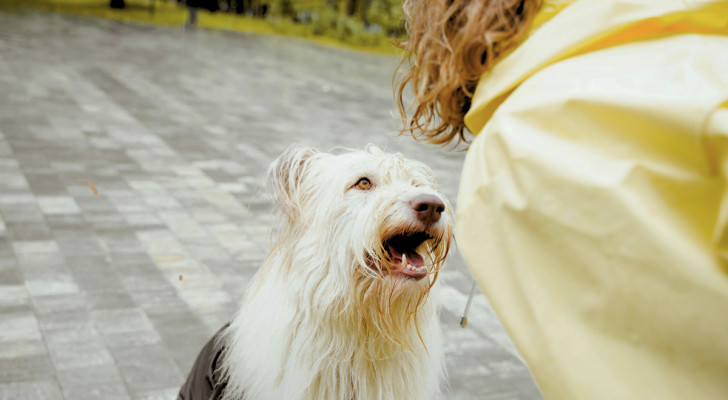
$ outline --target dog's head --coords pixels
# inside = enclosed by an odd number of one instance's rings
[[[315,250],[328,259],[332,268],[342,265],[347,268],[329,271],[351,276],[351,266],[360,276],[380,280],[384,278],[399,281],[401,285],[427,286],[433,282],[448,252],[452,237],[452,217],[451,206],[439,190],[432,171],[422,163],[406,159],[400,154],[388,154],[371,145],[363,151],[348,151],[336,154],[321,153],[310,147],[292,146],[277,159],[269,169],[268,182],[278,206],[286,217],[284,230],[314,244]]]
[[[431,287],[448,251],[452,237],[451,207],[439,191],[431,171],[421,163],[408,160],[398,154],[387,154],[372,146],[363,151],[350,151],[327,154],[308,147],[292,146],[269,167],[268,184],[283,218],[273,247],[250,285],[244,304],[230,329],[228,381],[226,396],[232,398],[243,393],[255,397],[276,390],[277,398],[423,398],[438,392],[442,370],[442,344],[434,302],[428,300]],[[265,324],[265,335],[250,326]],[[248,361],[252,355],[257,358],[258,364]]]
[[[427,300],[450,247],[453,233],[451,205],[439,191],[432,171],[421,163],[406,159],[400,154],[388,154],[371,145],[363,151],[348,151],[332,154],[319,152],[309,147],[293,146],[278,158],[269,168],[268,183],[284,219],[273,248],[262,279],[281,279],[286,293],[304,311],[300,314],[336,330],[345,330],[355,337],[364,354],[376,358],[395,350],[385,346],[400,345],[412,351],[414,342],[432,342],[436,320],[434,303]]]

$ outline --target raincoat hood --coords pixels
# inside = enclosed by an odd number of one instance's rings
[[[475,91],[470,110],[465,117],[465,123],[469,131],[477,135],[499,106],[515,88],[530,76],[554,63],[567,58],[626,43],[649,40],[672,35],[690,33],[728,35],[728,2],[720,0],[551,0],[546,1],[533,26],[531,35],[514,51],[497,63],[493,69],[482,76]]]

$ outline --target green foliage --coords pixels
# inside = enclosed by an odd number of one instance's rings
[[[258,0],[257,4],[268,4],[269,18],[281,18],[286,19],[309,26],[313,35],[333,38],[357,46],[376,47],[380,46],[393,38],[398,38],[404,36],[404,29],[401,0],[270,0],[266,1]]]
[[[386,36],[394,38],[400,38],[405,35],[404,24],[404,18],[401,0],[372,0],[368,12],[368,18],[370,23],[381,26]]]
[[[271,33],[305,37],[323,43],[356,47],[378,52],[390,53],[394,50],[391,41],[404,35],[404,29],[401,0],[232,0],[243,5],[246,15],[235,14],[233,9],[228,12],[214,12],[200,11],[198,25],[205,28],[238,30],[262,33]],[[109,7],[110,0],[0,0],[0,7],[29,7],[90,16],[175,26],[184,24],[188,19],[188,8],[174,0],[125,0],[126,6],[123,10]]]

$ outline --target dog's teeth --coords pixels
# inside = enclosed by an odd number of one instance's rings
[[[406,254],[403,254],[402,256],[402,260],[401,267],[404,268],[408,265],[407,263]]]

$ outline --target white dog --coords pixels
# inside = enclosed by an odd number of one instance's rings
[[[269,169],[268,184],[283,215],[283,221],[271,251],[251,283],[241,308],[230,325],[223,329],[204,349],[180,394],[181,399],[194,399],[198,392],[205,398],[273,400],[310,399],[390,399],[394,400],[435,398],[439,396],[444,371],[442,339],[435,308],[429,293],[448,252],[452,236],[451,207],[439,191],[432,172],[423,164],[383,152],[375,147],[336,155],[318,152],[309,147],[293,146],[278,158]],[[206,386],[203,391],[195,390],[196,385]]]

